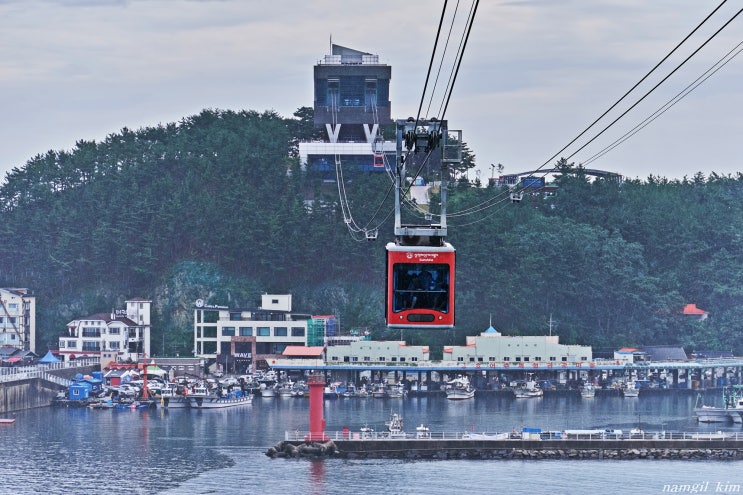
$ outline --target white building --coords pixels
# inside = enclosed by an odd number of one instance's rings
[[[276,295],[262,294],[261,305],[259,309],[235,309],[224,306],[207,304],[202,300],[197,300],[194,304],[194,355],[207,359],[215,359],[222,371],[233,372],[244,372],[251,367],[261,367],[280,357],[287,346],[307,346],[308,323],[311,315],[292,312],[292,302],[291,295]]]
[[[403,341],[378,341],[360,340],[362,341],[351,342],[350,345],[330,346],[326,348],[326,360],[328,364],[351,363],[372,363],[376,364],[385,363],[409,363],[422,364],[429,360],[429,346],[409,346]]]
[[[126,301],[126,309],[115,310],[111,313],[100,313],[71,321],[67,325],[67,331],[65,335],[59,337],[59,355],[66,360],[82,357],[96,356],[101,358],[102,367],[108,362],[137,361],[146,356],[150,356],[150,342],[151,322],[150,317],[151,301],[137,298]]]
[[[569,345],[559,344],[559,336],[504,336],[491,326],[478,336],[467,336],[466,346],[453,346],[444,348],[444,361],[452,361],[464,364],[493,363],[497,366],[524,368],[553,368],[591,362],[592,358],[592,350],[591,346]]]
[[[28,289],[18,288],[0,288],[0,345],[9,345],[24,350],[35,350],[36,323],[35,304],[35,297]]]

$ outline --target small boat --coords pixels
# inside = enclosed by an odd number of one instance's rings
[[[423,424],[419,425],[421,426],[416,427],[416,438],[430,438],[430,431],[429,427],[428,427]]]
[[[373,428],[369,427],[368,425],[364,425],[364,426],[360,428],[361,435],[360,435],[362,439],[366,439],[371,438],[374,436],[374,432]]]
[[[234,390],[228,393],[218,394],[211,392],[203,385],[197,385],[191,389],[190,393],[178,394],[173,394],[171,388],[161,396],[161,406],[168,409],[218,409],[248,405],[252,403],[253,395],[249,393],[244,394],[239,390]]]
[[[624,397],[639,397],[640,389],[636,385],[635,381],[630,381],[625,383],[622,389],[622,393]]]
[[[358,393],[357,389],[353,383],[349,383],[346,388],[346,389],[341,395],[345,398],[352,398],[357,397]]]
[[[514,387],[513,391],[515,398],[537,398],[543,396],[543,390],[536,381],[530,380],[525,381],[521,381],[517,382],[516,387]]]
[[[376,383],[372,385],[372,390],[371,394],[373,398],[382,398],[386,397],[386,389],[383,383]]]
[[[264,388],[263,383],[260,388],[260,393],[261,397],[266,398],[273,398],[277,397],[277,388],[275,384],[267,384]]]
[[[406,434],[402,431],[403,425],[403,421],[402,416],[397,413],[392,413],[389,421],[385,422],[385,426],[387,427],[387,436],[391,438],[405,438]]]
[[[283,382],[277,385],[276,389],[278,397],[293,397],[294,388],[293,390],[294,383],[290,381],[288,382]]]
[[[15,423],[16,420],[13,418],[0,418],[0,425],[9,425]]]
[[[445,392],[448,400],[460,400],[474,398],[476,389],[471,385],[468,377],[464,375],[459,375],[453,380],[447,382]]]
[[[391,398],[402,398],[406,397],[407,393],[403,384],[401,383],[397,383],[388,386],[385,391],[386,397]]]
[[[346,390],[346,387],[344,387],[342,382],[332,382],[324,388],[323,397],[331,399],[340,398]]]
[[[586,383],[582,388],[581,391],[581,397],[586,398],[594,398],[596,392],[595,387],[591,384]]]
[[[704,423],[726,422],[743,423],[743,394],[740,393],[740,387],[723,389],[722,396],[722,401],[723,405],[721,407],[706,405],[700,405],[701,395],[697,396],[697,403],[694,409],[694,413],[698,421]]]

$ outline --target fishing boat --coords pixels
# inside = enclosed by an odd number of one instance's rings
[[[204,386],[200,385],[193,388],[189,393],[173,395],[169,393],[161,395],[161,406],[168,409],[218,409],[248,405],[252,403],[253,395],[249,393],[244,395],[240,390],[235,390],[221,395],[210,391]]]
[[[700,404],[702,395],[698,395],[694,411],[697,421],[704,423],[709,423],[726,422],[743,423],[743,395],[739,386],[732,388],[724,388],[722,392],[722,407]]]
[[[386,397],[386,389],[384,384],[380,383],[376,383],[372,385],[372,390],[371,394],[373,398],[382,398]]]
[[[406,397],[407,393],[405,389],[404,384],[400,383],[396,383],[388,386],[385,391],[386,397],[391,398],[402,398]]]
[[[515,398],[537,398],[543,396],[543,390],[536,381],[530,380],[516,382],[515,388],[514,386],[513,391]]]
[[[468,377],[465,375],[459,375],[453,380],[447,382],[445,392],[448,400],[460,400],[474,398],[476,389],[471,384]]]
[[[421,426],[416,427],[416,438],[430,438],[431,436],[429,427],[423,424],[419,425]]]
[[[630,398],[639,396],[640,390],[636,385],[635,381],[627,381],[622,389],[622,393],[624,397]]]
[[[403,429],[403,420],[401,415],[397,413],[392,413],[389,421],[385,422],[385,426],[387,427],[387,436],[391,438],[405,438],[405,434],[402,429]]]
[[[13,418],[0,418],[0,425],[9,425],[15,423],[16,420]]]
[[[587,384],[584,384],[581,390],[581,397],[586,398],[594,398],[595,396],[596,391],[595,387],[591,384],[589,383],[585,383]]]
[[[277,390],[275,382],[274,384],[261,384],[260,393],[261,397],[266,398],[273,398],[277,397]]]
[[[276,388],[278,397],[292,397],[294,390],[294,383],[290,381],[284,382],[278,384]]]
[[[346,387],[344,386],[342,382],[333,382],[324,387],[324,391],[323,394],[324,398],[328,398],[333,399],[342,397],[343,393],[346,391]]]

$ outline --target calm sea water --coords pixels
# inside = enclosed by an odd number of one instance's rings
[[[0,427],[0,444],[4,453],[0,466],[0,494],[249,494],[457,494],[461,493],[558,494],[604,493],[619,494],[662,494],[696,486],[699,493],[743,493],[743,463],[687,461],[442,461],[269,459],[264,452],[283,439],[284,430],[308,429],[308,400],[292,398],[256,399],[252,405],[239,409],[215,411],[159,410],[149,411],[86,410],[46,408],[16,413],[16,424]],[[493,432],[532,427],[555,430],[586,428],[631,428],[640,423],[644,431],[741,431],[741,425],[698,425],[692,418],[695,396],[652,396],[629,399],[618,397],[546,397],[539,399],[515,399],[501,396],[481,397],[466,401],[449,401],[442,397],[395,399],[344,399],[324,401],[327,430],[339,430],[346,426],[356,431],[365,423],[380,431],[392,411],[402,413],[407,431],[424,422],[434,431],[460,431]]]

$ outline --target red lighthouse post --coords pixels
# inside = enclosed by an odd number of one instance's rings
[[[308,441],[327,441],[328,437],[325,434],[325,421],[323,415],[323,407],[325,380],[323,374],[317,374],[309,376],[308,383],[310,391],[310,403],[309,414],[310,426],[309,435],[304,439]]]

